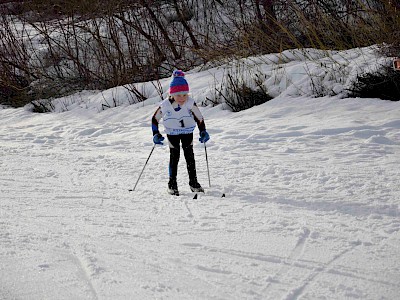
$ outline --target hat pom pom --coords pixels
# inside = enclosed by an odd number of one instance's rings
[[[172,77],[185,77],[185,73],[181,70],[174,70],[172,75],[174,76]]]

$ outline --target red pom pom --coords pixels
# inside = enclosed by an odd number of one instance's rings
[[[181,70],[174,70],[173,73],[173,77],[184,77],[185,75],[185,73]]]

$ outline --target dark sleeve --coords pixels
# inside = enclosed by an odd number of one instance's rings
[[[203,116],[195,102],[194,104],[191,111],[192,111],[194,119],[196,122],[200,132],[205,131],[206,129],[206,128]]]
[[[161,120],[162,116],[161,107],[158,107],[158,108],[154,114],[152,118],[152,128],[153,136],[160,133],[159,130],[159,121]]]

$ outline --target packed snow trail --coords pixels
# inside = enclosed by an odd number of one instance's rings
[[[79,110],[58,114],[32,114],[22,109],[0,111],[0,295],[1,299],[343,299],[396,299],[400,293],[400,232],[399,209],[400,122],[399,103],[368,99],[278,99],[239,113],[231,113],[218,107],[202,108],[211,137],[207,144],[212,188],[194,200],[188,186],[184,158],[180,162],[178,185],[182,195],[177,198],[166,193],[168,148],[157,146],[135,191],[130,192],[152,147],[149,120],[156,106],[116,108],[101,112]],[[203,145],[195,143],[195,153],[200,183],[206,188],[208,180]],[[216,195],[221,192],[226,193],[226,199]]]

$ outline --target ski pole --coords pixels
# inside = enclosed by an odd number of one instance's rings
[[[208,177],[209,183],[209,187],[211,187],[210,175],[209,168],[208,157],[207,153],[206,142],[204,143],[205,149],[205,153],[207,168]],[[223,198],[226,197],[224,192],[221,197]],[[194,198],[192,199],[197,199],[197,193]]]
[[[207,170],[209,183],[209,187],[211,187],[210,175],[209,168],[208,157],[207,153],[206,142],[204,143],[205,149],[205,154],[206,160]]]
[[[129,191],[135,191],[135,189],[141,177],[148,162],[155,148],[156,144],[154,144],[151,151],[149,155],[141,172],[133,189],[129,189]]]

